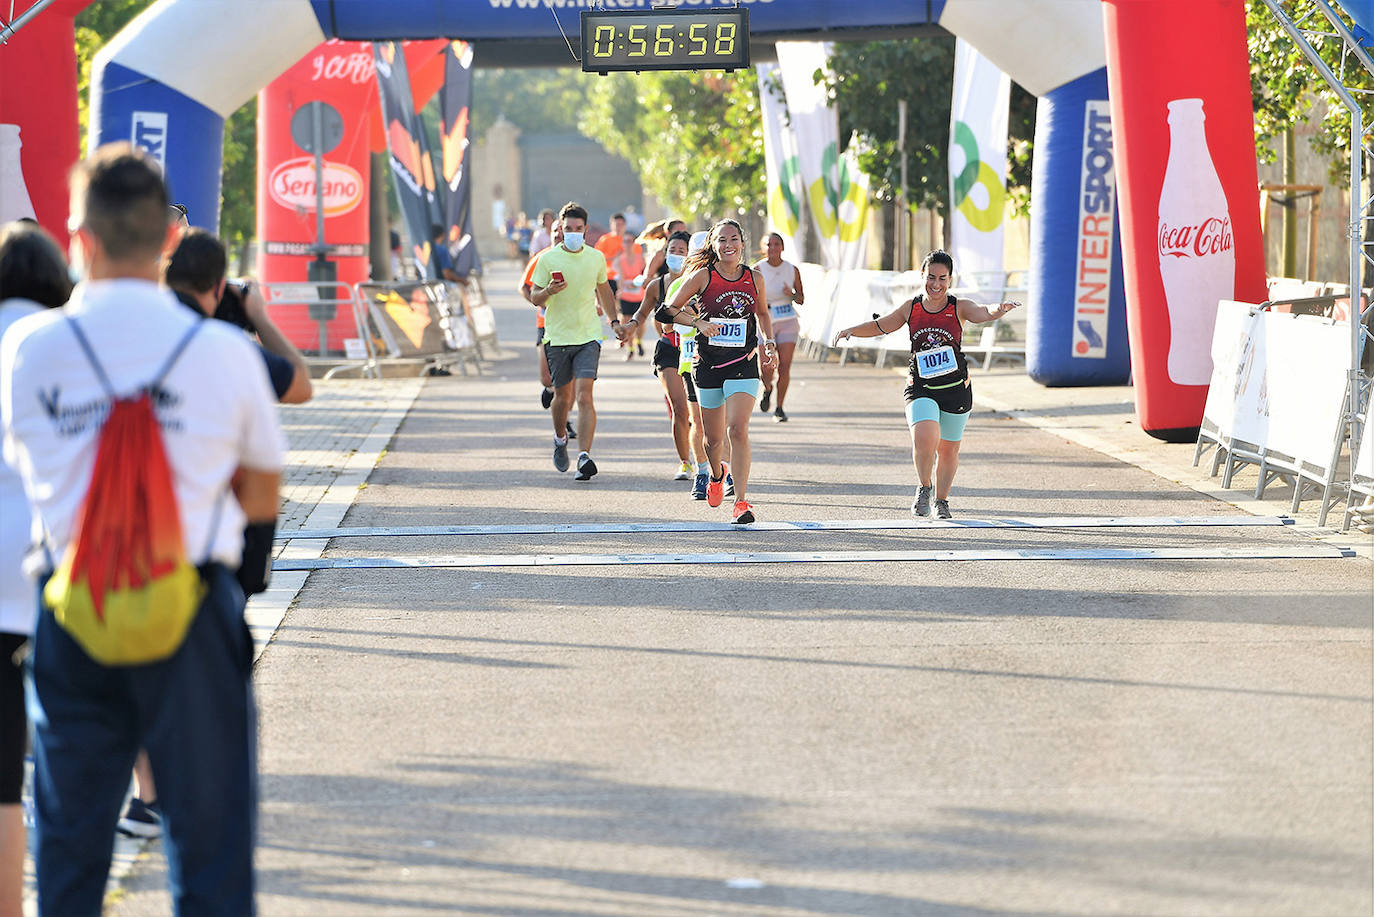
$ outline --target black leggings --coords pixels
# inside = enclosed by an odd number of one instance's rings
[[[28,638],[24,634],[0,633],[0,804],[16,804],[20,802],[24,771],[24,761],[27,744],[27,724],[22,671],[13,658]]]

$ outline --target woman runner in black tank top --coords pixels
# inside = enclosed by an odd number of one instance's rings
[[[667,307],[666,300],[668,287],[680,277],[685,263],[690,237],[686,232],[675,232],[670,236],[664,249],[665,261],[663,272],[648,284],[639,310],[624,324],[635,326],[624,332],[626,339],[636,333],[652,314],[659,336],[653,355],[654,373],[658,378],[668,401],[673,440],[679,461],[674,480],[695,479],[699,466],[707,462],[699,421],[694,438],[690,419],[692,412],[690,405],[696,394],[689,389],[690,380],[679,373],[680,347],[679,336],[671,323],[663,320]],[[706,484],[705,472],[702,472],[701,493],[704,500]],[[690,461],[694,451],[697,457],[695,462]]]
[[[921,268],[925,276],[925,295],[912,298],[887,315],[837,332],[834,344],[848,337],[878,337],[906,327],[911,340],[912,358],[906,395],[908,424],[912,435],[913,460],[919,485],[911,511],[920,518],[931,515],[933,494],[935,515],[945,520],[952,517],[947,501],[958,464],[958,455],[964,427],[972,405],[971,384],[961,346],[961,322],[982,323],[1002,318],[1020,303],[1004,301],[995,310],[948,294],[954,261],[946,252],[936,250],[927,256]]]
[[[725,220],[712,227],[706,248],[689,259],[686,268],[688,279],[674,296],[669,310],[675,317],[694,296],[701,295],[701,316],[691,323],[700,334],[694,371],[703,419],[711,475],[707,492],[708,505],[719,506],[723,499],[725,474],[732,474],[736,492],[731,521],[742,525],[756,521],[753,507],[745,500],[751,461],[748,426],[754,403],[760,392],[758,359],[773,364],[776,350],[762,277],[744,262],[744,234],[737,221]],[[722,461],[727,435],[733,464]]]

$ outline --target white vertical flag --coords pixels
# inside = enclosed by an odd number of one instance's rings
[[[1010,78],[963,40],[958,39],[956,49],[949,154],[951,251],[957,270],[965,279],[980,272],[1000,274],[1003,270],[1003,232],[1007,162],[1006,156],[1010,89]],[[994,281],[999,290],[989,290],[989,295],[1000,295],[1001,280]]]
[[[769,232],[776,232],[782,236],[785,249],[794,262],[801,260],[801,240],[804,229],[802,222],[805,189],[800,176],[796,137],[787,122],[787,106],[780,87],[775,88],[776,65],[761,62],[756,66],[761,106],[764,142],[767,191],[767,226]]]
[[[787,105],[796,138],[800,173],[819,238],[823,267],[840,269],[862,267],[866,254],[866,228],[868,213],[867,181],[854,164],[854,150],[841,157],[838,142],[838,117],[823,84],[817,85],[814,78],[817,71],[826,71],[831,44],[819,42],[778,42],[776,46]]]

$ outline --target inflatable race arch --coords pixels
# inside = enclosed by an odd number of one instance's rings
[[[1020,0],[746,0],[754,42],[812,38],[843,40],[857,29],[943,27],[968,41],[1040,99],[1033,184],[1028,371],[1044,385],[1123,383],[1134,372],[1141,428],[1166,439],[1185,438],[1199,423],[1211,361],[1200,341],[1209,340],[1216,293],[1256,298],[1264,294],[1259,234],[1243,0],[1103,0],[1099,3],[1028,4]],[[480,42],[562,39],[552,8],[534,0],[492,0],[488,3],[400,0],[159,0],[99,53],[93,73],[91,146],[130,139],[163,161],[173,192],[212,229],[217,223],[224,117],[323,44],[390,39],[461,39]],[[40,211],[65,214],[64,188],[29,188]],[[1370,0],[1347,0],[1359,25],[1368,26]],[[562,31],[577,34],[576,7],[559,7]],[[312,100],[302,88],[286,103],[291,108]],[[332,238],[326,225],[328,244],[366,243],[367,238]]]

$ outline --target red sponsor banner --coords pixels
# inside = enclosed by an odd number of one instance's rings
[[[264,281],[275,283],[305,282],[316,234],[314,159],[291,138],[291,118],[299,108],[317,99],[333,106],[344,119],[343,141],[323,157],[324,240],[337,267],[338,282],[349,285],[369,279],[369,205],[368,194],[370,117],[376,106],[376,84],[370,44],[332,40],[318,46],[259,93],[258,140],[257,238],[274,241],[259,253],[258,273]],[[300,315],[283,315],[282,329],[298,347],[314,350],[319,346],[318,326],[301,311]],[[328,326],[329,350],[343,351],[343,340],[357,335],[351,310],[342,307]]]
[[[1127,311],[1138,420],[1145,431],[1172,442],[1196,439],[1211,373],[1210,347],[1219,299],[1262,301],[1265,296],[1265,275],[1258,214],[1254,201],[1257,174],[1243,0],[1103,0],[1112,122],[1115,133]]]

